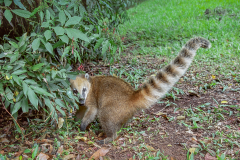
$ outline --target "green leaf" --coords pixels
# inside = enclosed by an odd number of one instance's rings
[[[59,20],[62,26],[63,26],[66,20],[66,16],[64,12],[64,11],[61,10],[59,13]]]
[[[32,43],[32,47],[33,51],[35,51],[39,48],[40,44],[40,38],[35,39]]]
[[[103,41],[102,54],[103,55],[105,55],[106,51],[107,51],[110,44],[108,40],[107,39],[104,43]]]
[[[81,17],[76,16],[72,16],[74,17],[68,18],[70,19],[66,22],[65,27],[72,25],[75,25],[79,23],[81,19]]]
[[[89,40],[87,36],[85,36],[87,35],[83,33],[79,30],[71,28],[65,28],[65,29],[67,33],[68,37],[72,39],[72,38],[77,39],[79,38],[80,39],[84,41],[89,42]]]
[[[72,47],[68,46],[64,49],[63,55],[61,57],[62,60],[64,56],[65,57],[67,53],[70,53],[68,52],[72,49],[70,48]]]
[[[6,9],[4,13],[5,18],[7,19],[9,23],[10,23],[13,17],[12,12],[11,14],[10,10]]]
[[[23,95],[23,91],[19,91],[21,92],[16,96],[16,102],[20,101],[22,99]]]
[[[24,82],[22,82],[24,95],[27,97],[28,93],[28,88],[29,88],[27,84]]]
[[[50,27],[49,26],[49,22],[43,22],[41,26],[41,27],[46,28]]]
[[[68,44],[69,40],[69,38],[65,35],[58,37],[64,42],[67,44]]]
[[[10,57],[10,63],[11,63],[15,62],[18,58],[19,57],[19,53],[18,52],[14,52],[16,53],[14,54]]]
[[[28,44],[26,42],[24,45],[19,48],[19,53],[21,53],[25,51],[26,49]]]
[[[64,116],[66,116],[65,112],[57,105],[56,104],[56,109]]]
[[[31,68],[33,71],[35,71],[41,68],[44,64],[45,63],[40,63],[35,65]]]
[[[28,101],[26,97],[23,97],[21,107],[22,105],[22,110],[25,114],[26,113],[29,111],[29,106]]]
[[[50,14],[49,10],[46,10],[46,18],[48,22],[50,19]]]
[[[6,56],[8,54],[6,53],[1,53],[0,56],[0,58],[2,58]]]
[[[63,101],[59,99],[56,99],[55,102],[56,104],[63,108],[67,108],[66,107]]]
[[[33,106],[38,110],[38,98],[33,90],[29,87],[28,90],[28,98]]]
[[[12,2],[12,0],[4,0],[5,6],[10,6]]]
[[[3,84],[4,83],[0,83],[0,94],[3,94],[4,93]]]
[[[16,71],[15,71],[11,74],[19,75],[24,73],[28,71],[24,70],[18,70]]]
[[[57,71],[53,70],[51,71],[52,73],[52,79],[54,79],[56,77]]]
[[[14,98],[13,95],[14,95],[11,90],[7,87],[6,86],[5,93],[5,94],[9,100],[13,99]]]
[[[64,33],[64,29],[61,27],[53,27],[54,30],[57,35],[63,35]]]
[[[55,48],[63,46],[65,43],[61,40],[60,40],[54,44],[53,46],[54,50]]]
[[[53,55],[53,47],[52,46],[49,42],[45,44],[46,49]]]
[[[41,21],[42,22],[43,22],[44,14],[41,10],[39,14]]]
[[[32,159],[33,159],[37,156],[38,150],[38,145],[37,145],[32,154]]]
[[[37,87],[38,86],[29,86],[37,93],[43,95],[44,95],[51,97],[55,97],[54,96],[45,90],[45,89]]]
[[[21,102],[22,101],[18,102],[14,105],[13,111],[12,109],[12,114],[17,113],[15,112],[19,112],[18,111],[21,107]]]
[[[31,16],[31,12],[24,10],[19,9],[16,9],[12,10],[12,12],[21,17],[25,18],[29,18]]]
[[[45,102],[46,106],[47,105],[51,112],[55,109],[54,108],[53,105],[52,105],[50,100],[48,98],[44,98]]]
[[[44,33],[44,35],[46,39],[46,41],[51,38],[52,34],[51,30],[46,30]]]
[[[21,79],[16,75],[12,74],[12,77],[15,82],[16,82],[20,87],[22,82]]]
[[[8,42],[15,48],[18,48],[18,46],[15,42],[11,41]]]
[[[40,7],[35,8],[32,12],[30,17],[34,16],[41,8],[43,6],[38,6]]]
[[[23,46],[25,44],[27,37],[27,33],[24,33],[21,37],[18,44],[19,47]]]
[[[7,65],[2,68],[5,70],[11,70],[13,67],[9,65]]]
[[[24,82],[30,84],[35,84],[33,85],[37,84],[37,82],[31,79],[26,79],[28,80],[24,80]]]
[[[67,72],[67,77],[71,79],[76,79],[76,76],[80,74],[76,72]]]
[[[104,39],[105,38],[100,38],[97,42],[95,46],[94,45],[94,50],[95,50],[100,47]]]
[[[26,9],[23,4],[22,4],[20,0],[14,0],[14,3],[20,8],[26,10]]]

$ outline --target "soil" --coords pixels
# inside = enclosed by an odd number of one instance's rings
[[[185,94],[176,94],[175,100],[170,96],[166,97],[160,101],[165,103],[157,103],[145,111],[137,113],[132,120],[127,125],[129,130],[125,129],[118,135],[120,135],[114,144],[101,145],[100,147],[106,147],[110,149],[104,157],[107,159],[113,159],[117,160],[130,159],[135,155],[135,159],[139,159],[141,153],[148,153],[153,156],[156,156],[157,152],[161,151],[165,156],[168,155],[168,159],[175,160],[186,160],[186,156],[189,148],[194,148],[198,144],[203,145],[200,141],[204,141],[205,137],[212,139],[212,134],[219,130],[223,129],[226,130],[226,128],[217,125],[210,129],[206,129],[210,124],[204,124],[205,128],[201,129],[201,128],[190,130],[180,122],[182,120],[177,120],[177,116],[185,116],[184,121],[187,125],[193,123],[188,116],[183,112],[190,107],[195,111],[195,107],[208,103],[208,107],[203,108],[203,110],[212,110],[220,104],[223,100],[227,100],[228,104],[225,109],[236,113],[239,111],[229,106],[234,105],[240,105],[240,92],[232,90],[239,88],[237,82],[227,79],[223,80],[223,84],[232,84],[231,87],[223,92],[222,86],[218,85],[200,92],[198,87],[189,80],[183,80],[176,84],[175,87],[183,90]],[[35,138],[30,138],[33,136],[28,136],[28,141],[23,141],[12,136],[15,129],[14,124],[11,117],[1,105],[0,110],[0,135],[7,135],[5,138],[9,141],[7,142],[0,141],[0,154],[15,153],[10,157],[17,157],[23,153],[23,149],[33,147],[33,142],[39,142],[40,146],[44,144],[53,145],[53,142],[56,136],[63,145],[64,150],[68,150],[72,149],[71,153],[76,156],[79,155],[85,155],[86,158],[90,158],[99,148],[99,145],[92,145],[81,140],[77,141],[71,141],[71,147],[57,136],[50,133],[45,134],[44,140],[41,138],[42,134],[50,125],[40,128],[38,133]],[[107,75],[110,67],[105,65],[84,64],[84,70],[93,75],[101,73]],[[226,124],[239,131],[239,125],[240,119],[234,115],[230,116],[226,113],[222,113],[225,118],[220,122],[225,125]],[[24,114],[19,116],[18,121],[19,125],[26,131],[29,126]],[[101,139],[105,137],[100,135],[102,135],[101,130],[94,133],[90,130],[84,136],[89,138],[95,137],[95,139]],[[195,155],[193,159],[197,160],[204,159],[204,157],[207,153],[207,150],[202,150],[200,154]],[[146,64],[146,67],[153,68],[153,64],[159,63],[158,59],[153,58]],[[47,154],[50,157],[56,157],[59,152],[59,149],[48,149],[52,152]],[[30,119],[36,118],[36,113],[30,113]],[[226,152],[231,150],[231,146],[226,146]],[[74,139],[74,133],[68,140]],[[238,151],[237,145],[232,148]],[[119,64],[115,64],[115,68],[119,68]],[[143,154],[141,159],[146,159],[145,155]],[[127,58],[121,61],[127,63]],[[189,71],[186,77],[191,77]],[[163,115],[159,115],[158,112],[163,112]],[[240,157],[240,153],[234,157]],[[153,74],[149,72],[146,76]],[[95,122],[91,125],[94,125],[98,122]],[[155,120],[160,117],[159,121]],[[135,135],[135,133],[139,133],[139,135]],[[8,143],[8,147],[4,146]],[[165,61],[162,59],[161,63]],[[0,139],[3,140],[3,136]],[[165,104],[170,104],[169,106]]]

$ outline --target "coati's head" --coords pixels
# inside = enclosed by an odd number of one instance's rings
[[[75,80],[71,79],[70,80],[71,87],[73,91],[73,92],[79,99],[79,101],[80,105],[84,105],[88,94],[90,89],[91,85],[89,81],[89,75],[87,74],[83,75],[81,75],[77,76]]]

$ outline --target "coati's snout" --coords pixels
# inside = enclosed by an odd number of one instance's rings
[[[79,100],[80,105],[84,105],[87,98],[87,96],[89,92],[90,88],[89,75],[87,74],[83,75],[81,75],[77,76],[75,80],[71,79],[70,80],[72,90],[75,96],[77,96]]]
[[[87,93],[86,95],[86,93],[87,89],[85,88],[82,89],[82,93],[80,94],[77,89],[74,88],[73,90],[73,94],[78,97],[79,101],[80,106],[81,105],[84,105],[85,103]]]

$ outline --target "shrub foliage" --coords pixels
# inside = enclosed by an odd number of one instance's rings
[[[117,26],[127,20],[127,16],[125,8],[129,1],[118,0],[114,1],[110,0],[37,0],[38,1],[30,0],[25,1],[15,0],[0,0],[0,28],[5,32],[1,32],[0,47],[0,88],[1,100],[16,120],[18,115],[18,111],[27,112],[30,110],[43,110],[47,113],[47,117],[51,117],[54,120],[58,120],[58,112],[65,116],[65,111],[79,106],[74,101],[78,101],[76,97],[72,95],[67,78],[74,78],[78,74],[72,71],[71,65],[78,62],[82,63],[83,61],[97,59],[102,59],[111,63],[114,61],[117,50],[120,54],[121,48],[121,39],[116,33]]]

